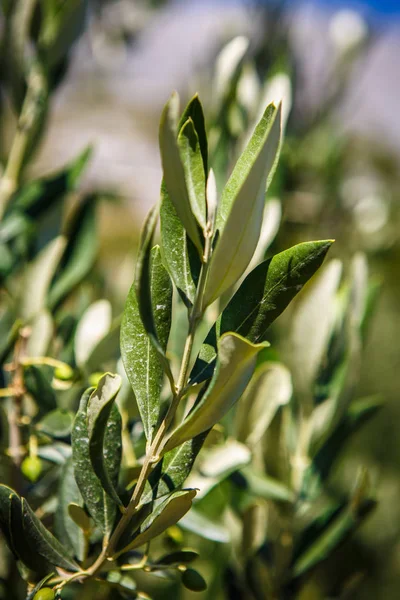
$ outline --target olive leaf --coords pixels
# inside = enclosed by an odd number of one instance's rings
[[[28,266],[25,272],[23,281],[21,302],[20,303],[20,314],[23,319],[28,320],[34,317],[47,306],[48,293],[51,281],[60,261],[66,246],[68,240],[63,236],[58,236],[46,245]]]
[[[196,494],[196,490],[183,490],[173,492],[166,498],[161,498],[155,501],[153,507],[153,511],[143,522],[138,530],[133,533],[131,542],[119,552],[125,552],[139,547],[156,537],[175,524],[188,512],[191,507],[192,501]]]
[[[205,174],[199,139],[193,122],[190,117],[180,130],[178,137],[178,146],[184,172],[184,175],[191,209],[199,225],[204,229],[206,225],[206,206],[205,191],[206,187]]]
[[[192,210],[188,191],[185,178],[185,173],[180,154],[177,139],[177,131],[179,104],[179,99],[176,93],[170,98],[163,111],[160,124],[159,138],[164,180],[167,191],[177,213],[187,233],[196,247],[201,257],[204,249],[203,248],[196,220]]]
[[[163,380],[163,368],[159,355],[146,332],[140,315],[135,285],[130,290],[126,303],[121,328],[121,354],[126,373],[133,388],[142,420],[147,440],[151,441],[160,413],[160,396]],[[172,306],[172,288],[170,279],[161,261],[160,248],[157,246],[153,248],[150,267],[150,284],[151,306],[157,338],[164,353],[165,352],[170,331]]]
[[[89,397],[87,408],[87,420],[89,440],[89,454],[93,469],[100,481],[103,488],[114,501],[121,506],[123,505],[116,491],[118,479],[122,448],[121,433],[122,422],[118,409],[114,403],[121,386],[121,376],[106,373],[100,380],[96,388]],[[107,444],[106,433],[108,440],[112,439],[112,444]]]
[[[281,140],[281,108],[269,105],[257,126],[249,143],[237,163],[223,192],[217,216],[216,228],[220,231],[220,236],[212,255],[204,297],[204,306],[208,306],[232,286],[242,275],[250,262],[256,248],[261,230],[266,190],[272,178],[276,166]]]
[[[211,428],[222,418],[241,396],[251,378],[255,367],[257,354],[264,348],[269,345],[265,342],[256,346],[235,333],[227,333],[222,336],[219,342],[217,361],[213,377],[206,391],[201,393],[196,403],[185,419],[170,435],[165,446],[165,451],[170,450],[187,440],[194,437]]]
[[[56,513],[55,522],[56,533],[59,540],[68,547],[72,549],[76,557],[82,562],[86,557],[86,548],[85,537],[82,530],[70,516],[70,507],[72,503],[82,511],[83,500],[75,479],[72,458],[69,458],[64,465],[60,480],[58,497],[59,501]]]
[[[164,180],[161,186],[161,206],[160,211],[162,246],[162,252],[169,272],[179,292],[185,303],[189,308],[193,304],[201,265],[199,253],[187,234],[168,193]],[[203,110],[199,98],[196,94],[188,104],[180,120],[178,127],[178,133],[189,118],[192,120],[198,139],[203,162],[204,173],[207,174],[208,149]]]
[[[116,506],[114,502],[104,490],[99,480],[94,471],[90,457],[89,446],[89,438],[87,420],[88,401],[95,388],[89,388],[82,396],[77,414],[76,414],[71,435],[72,447],[72,457],[76,482],[81,493],[88,511],[97,525],[98,525],[106,536],[109,535],[113,526],[116,514]],[[106,455],[107,467],[109,472],[116,472],[119,466],[112,463],[109,455]],[[106,434],[106,445],[120,444],[119,440],[115,440]],[[111,457],[115,458],[115,451],[113,451]]]

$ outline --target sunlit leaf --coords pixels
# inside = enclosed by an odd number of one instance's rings
[[[185,441],[194,437],[211,428],[222,418],[241,396],[247,385],[253,373],[258,352],[267,346],[265,344],[253,345],[245,339],[235,334],[225,334],[220,338],[217,363],[213,377],[206,391],[201,393],[194,407],[183,421],[170,436],[164,450],[170,450]]]
[[[261,229],[266,190],[271,180],[276,164],[281,141],[280,108],[270,105],[266,110],[249,143],[236,165],[222,195],[216,225],[221,234],[211,259],[210,270],[205,292],[204,306],[208,306],[239,280],[250,262],[256,249]]]
[[[111,304],[106,300],[98,300],[89,306],[83,315],[79,322],[76,330],[74,343],[76,363],[80,366],[84,366],[91,353],[100,341],[108,332],[111,326],[112,320],[112,313]]]

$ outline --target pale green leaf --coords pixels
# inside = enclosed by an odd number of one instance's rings
[[[50,284],[65,249],[67,240],[64,236],[58,236],[47,245],[43,249],[28,266],[23,277],[22,290],[22,294],[20,306],[20,314],[23,319],[27,320],[31,319],[40,313],[47,305],[47,297]]]
[[[165,450],[169,450],[213,427],[229,410],[241,396],[251,378],[255,367],[257,355],[267,344],[254,345],[236,334],[227,334],[222,336],[219,342],[218,357],[213,377],[208,387],[204,393],[201,392],[196,404],[183,421],[170,436],[166,443]]]
[[[216,225],[221,234],[211,259],[210,270],[205,292],[204,306],[208,306],[239,280],[249,264],[256,249],[261,230],[266,190],[271,180],[276,166],[281,140],[281,109],[271,105],[266,110],[263,117],[257,126],[249,143],[236,165],[222,195]]]
[[[292,395],[292,386],[290,372],[284,365],[276,362],[264,363],[256,372],[243,398],[238,407],[236,415],[237,433],[237,438],[251,447],[255,447],[263,437],[274,417],[279,407],[288,403]]]
[[[340,261],[334,260],[327,265],[309,289],[305,290],[299,299],[292,322],[290,346],[291,350],[291,367],[296,393],[310,410],[312,405],[315,381],[325,355],[327,351],[327,347],[335,320],[337,303],[336,296],[341,277],[342,267]]]
[[[83,368],[93,350],[104,336],[107,334],[111,326],[112,318],[112,311],[110,302],[106,300],[98,300],[89,306],[79,321],[75,335],[75,340],[74,342],[76,363]]]

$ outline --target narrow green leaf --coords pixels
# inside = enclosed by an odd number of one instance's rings
[[[378,397],[372,397],[359,400],[352,403],[342,419],[314,457],[310,466],[310,470],[313,475],[317,475],[320,482],[324,482],[328,477],[335,462],[339,457],[345,445],[355,432],[376,415],[383,405],[382,400]],[[305,482],[309,479],[306,475]]]
[[[187,441],[178,447],[170,451],[165,453],[162,459],[151,474],[149,480],[149,486],[142,496],[141,504],[147,503],[154,499],[164,496],[182,487],[191,472],[194,462],[208,434],[208,430],[193,439]]]
[[[180,522],[181,527],[206,539],[220,543],[229,543],[231,538],[229,530],[221,524],[221,520],[216,521],[212,520],[198,510],[192,508],[184,517]]]
[[[28,320],[34,317],[47,306],[47,296],[50,284],[66,246],[66,238],[63,236],[58,236],[47,245],[35,258],[28,266],[25,272],[22,288],[22,295],[20,305],[20,314],[23,319]]]
[[[174,492],[165,499],[156,500],[154,504],[153,511],[143,522],[138,530],[133,535],[133,540],[123,551],[131,550],[139,547],[156,537],[175,524],[188,512],[191,507],[192,501],[196,494],[196,490],[183,490]]]
[[[161,197],[162,201],[160,211],[162,246],[163,255],[170,274],[177,288],[185,303],[189,308],[193,304],[201,265],[199,253],[187,235],[182,223],[168,194],[164,181],[161,187]],[[189,118],[193,121],[198,138],[203,161],[204,173],[208,173],[208,149],[203,110],[199,99],[196,94],[188,104],[179,122],[178,132]]]
[[[276,166],[281,140],[281,108],[270,105],[266,110],[249,143],[236,165],[222,195],[220,207],[217,217],[217,228],[221,234],[211,259],[210,270],[205,292],[204,306],[208,306],[238,281],[247,267],[256,249],[261,229],[266,192]]]
[[[165,186],[177,213],[186,231],[198,250],[200,256],[202,256],[203,250],[202,244],[196,220],[193,214],[185,179],[185,174],[180,155],[177,140],[177,126],[179,106],[179,99],[177,94],[173,94],[163,110],[160,126],[159,139]]]
[[[106,300],[98,300],[89,306],[82,316],[77,327],[74,340],[74,345],[76,362],[80,367],[84,368],[86,362],[97,345],[109,331],[112,323],[112,310],[110,302]]]
[[[113,360],[117,361],[120,355],[120,336],[122,315],[120,315],[114,319],[109,330],[94,347],[86,360],[85,366],[88,373],[100,372],[104,371],[104,367]]]
[[[240,70],[246,53],[249,46],[249,40],[244,36],[237,36],[228,43],[222,49],[217,58],[214,80],[215,100],[217,106],[225,105],[227,98],[232,97],[232,88],[235,88]]]
[[[93,469],[89,451],[89,439],[87,421],[87,410],[89,398],[94,388],[89,388],[83,395],[81,399],[79,409],[75,418],[71,436],[72,442],[72,457],[73,461],[75,478],[87,508],[94,521],[102,530],[105,535],[110,534],[116,515],[116,508],[115,504],[103,489],[101,484]]]
[[[156,564],[171,565],[179,565],[191,563],[199,557],[198,553],[192,550],[186,549],[182,549],[177,551],[169,553],[163,556],[156,560]]]
[[[97,386],[90,396],[87,409],[87,414],[89,441],[89,452],[93,469],[104,489],[115,502],[122,506],[122,503],[116,491],[118,480],[122,449],[121,432],[121,418],[118,410],[114,402],[121,386],[121,376],[107,373],[100,380]],[[106,444],[106,433],[109,444]]]
[[[211,328],[201,349],[191,374],[191,381],[196,384],[210,377],[214,367],[217,350],[217,341],[222,334],[230,331],[240,334],[255,343],[263,341],[269,327],[317,270],[321,265],[332,241],[309,242],[299,244],[259,264],[244,280],[215,325]]]
[[[63,438],[70,435],[73,423],[73,412],[63,409],[57,409],[48,413],[36,424],[36,428],[41,432],[55,438]]]
[[[163,381],[163,367],[158,353],[147,335],[140,316],[135,287],[134,284],[129,293],[125,307],[121,328],[121,355],[127,375],[134,391],[144,428],[147,440],[151,441],[153,434],[158,423],[160,411],[160,397]],[[150,288],[152,313],[154,317],[154,326],[158,341],[164,353],[166,349],[171,325],[172,299],[172,287],[169,276],[162,264],[159,247],[157,246],[153,249],[150,270]]]
[[[83,513],[83,500],[75,480],[72,459],[71,457],[65,464],[61,476],[60,480],[58,497],[59,501],[56,514],[55,523],[55,531],[60,541],[72,550],[79,561],[83,561],[86,557],[86,548],[85,537],[82,530],[70,516],[69,508],[72,502],[74,506],[77,506]]]
[[[52,369],[47,367],[43,367],[32,365],[24,367],[24,381],[26,389],[32,396],[36,402],[41,413],[46,413],[55,410],[57,406],[56,395],[51,385],[47,372],[50,371],[52,376]]]
[[[170,450],[188,440],[211,428],[222,418],[241,396],[252,376],[254,369],[258,352],[266,347],[267,343],[254,345],[236,334],[229,333],[222,336],[219,342],[218,357],[213,377],[206,391],[201,393],[195,405],[184,420],[173,432],[166,443],[165,450]]]
[[[51,286],[49,293],[49,305],[53,311],[64,299],[82,280],[88,273],[93,266],[97,255],[98,243],[97,244],[96,210],[97,199],[94,195],[90,195],[80,202],[67,225],[65,234],[68,240],[67,246],[65,252],[61,261],[59,270]]]
[[[62,200],[66,193],[73,191],[77,186],[90,158],[92,152],[92,148],[88,146],[78,157],[56,174],[33,181],[23,185],[17,192],[10,203],[9,211],[20,211],[29,216],[36,218],[49,209],[53,203]]]
[[[10,529],[12,540],[12,544],[17,557],[30,569],[41,574],[49,571],[50,567],[49,562],[38,552],[34,542],[30,536],[26,534],[23,517],[22,500],[16,493],[12,492],[9,496],[9,517]]]
[[[297,395],[310,411],[313,403],[315,381],[326,352],[334,324],[337,303],[336,296],[342,273],[341,261],[335,260],[327,264],[313,283],[299,298],[294,315],[292,324],[290,345],[291,349],[291,370]]]
[[[376,502],[366,497],[355,507],[351,504],[343,510],[323,532],[319,538],[298,557],[292,568],[293,578],[301,576],[321,562],[327,559],[338,546],[351,534],[355,531],[376,506]]]
[[[246,489],[253,495],[259,498],[281,502],[289,502],[291,503],[295,501],[295,494],[288,487],[278,480],[258,472],[254,470],[252,466],[246,466],[241,470],[241,474],[244,478]]]
[[[180,130],[178,137],[178,143],[180,155],[184,172],[185,180],[190,203],[191,209],[199,225],[204,229],[206,225],[206,206],[205,193],[206,183],[203,159],[201,152],[199,138],[196,132],[194,124],[190,117]]]
[[[164,258],[170,274],[186,306],[190,308],[193,304],[196,292],[196,287],[200,271],[201,265],[199,254],[191,241],[188,237],[181,223],[163,183],[161,190],[161,197],[162,201],[160,210],[162,249]]]
[[[237,434],[237,439],[247,444],[253,448],[260,442],[272,421],[279,407],[288,403],[292,395],[292,386],[290,372],[285,366],[279,363],[267,362],[262,365],[256,372],[239,406],[236,414]]]
[[[11,500],[12,496],[16,494],[12,489],[4,485],[0,484],[0,527],[9,548],[16,557],[17,555],[17,551],[13,542],[11,528]]]
[[[208,172],[208,146],[206,129],[203,108],[198,95],[196,93],[189,102],[181,116],[178,126],[178,131],[180,131],[189,118],[193,121],[195,131],[198,137],[198,138],[203,165],[205,176]]]
[[[22,498],[22,505],[23,525],[25,533],[31,545],[35,548],[37,553],[47,560],[49,563],[67,570],[78,571],[79,567],[71,558],[63,546],[45,527],[33,512],[26,500]]]

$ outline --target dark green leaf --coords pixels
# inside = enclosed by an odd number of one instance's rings
[[[72,163],[63,169],[57,174],[30,182],[24,185],[18,190],[10,203],[10,211],[19,210],[24,214],[36,218],[49,209],[51,205],[64,197],[66,193],[73,191],[78,184],[91,156],[92,150],[89,146]]]
[[[246,278],[223,312],[220,323],[220,335],[229,331],[233,331],[255,343],[265,340],[266,331],[273,322],[283,311],[321,265],[332,243],[332,240],[302,243],[280,253],[258,265]]]
[[[160,396],[163,380],[163,369],[160,359],[159,354],[153,346],[150,339],[146,334],[139,312],[135,286],[132,286],[127,299],[121,327],[121,354],[126,372],[135,394],[143,424],[147,440],[151,441],[153,434],[158,423],[160,412]],[[168,274],[162,264],[159,249],[156,245],[152,252],[150,280],[152,314],[154,318],[154,325],[159,343],[164,353],[167,346],[171,323],[172,299],[172,287]]]
[[[152,500],[168,494],[177,489],[181,488],[189,475],[195,460],[209,431],[207,431],[192,439],[187,441],[178,447],[166,453],[156,467],[150,476],[149,481],[150,485],[144,493],[142,497],[141,503],[145,504]]]
[[[203,249],[197,224],[191,206],[185,178],[185,174],[180,155],[177,140],[177,127],[179,104],[179,99],[177,94],[173,94],[165,107],[161,117],[159,137],[161,158],[162,162],[165,186],[179,218],[187,233],[198,250],[200,256],[202,256]]]
[[[36,424],[36,428],[40,431],[52,437],[59,438],[63,438],[67,436],[71,433],[73,421],[73,415],[70,411],[62,409],[57,409],[46,414],[41,421]]]
[[[189,568],[183,572],[182,577],[182,584],[188,589],[195,592],[199,592],[203,591],[207,589],[207,585],[203,577],[195,569]]]
[[[201,263],[199,255],[193,244],[187,235],[181,223],[174,207],[163,184],[161,188],[161,197],[162,201],[160,211],[162,244],[163,254],[170,274],[186,306],[190,308],[194,301],[197,283],[201,267]]]
[[[79,409],[76,415],[72,431],[72,454],[75,478],[87,508],[94,521],[102,530],[105,535],[109,535],[114,523],[116,512],[116,508],[115,504],[104,491],[99,480],[94,471],[92,465],[89,452],[89,439],[87,423],[87,409],[89,398],[94,388],[89,388],[83,395],[80,404]]]
[[[68,240],[67,247],[60,263],[59,270],[50,288],[48,303],[53,311],[63,300],[82,280],[88,273],[93,266],[96,258],[98,246],[97,240],[96,221],[96,204],[97,198],[92,195],[86,197],[78,206],[75,211],[67,226],[65,234]]]
[[[195,94],[193,98],[189,102],[181,116],[178,126],[178,131],[180,131],[189,118],[193,121],[195,131],[198,137],[199,144],[202,157],[204,172],[206,176],[208,173],[208,147],[204,113],[198,94]]]
[[[44,558],[51,564],[58,566],[64,569],[75,571],[79,570],[78,565],[72,560],[62,544],[50,533],[36,516],[24,498],[22,498],[22,504],[23,526],[26,535],[32,547],[34,547],[37,553]]]
[[[199,254],[195,247],[187,235],[180,219],[168,194],[164,181],[161,187],[161,195],[162,201],[160,211],[163,256],[171,276],[186,305],[189,307],[193,304],[201,265]],[[208,173],[208,149],[203,110],[199,99],[196,94],[188,104],[179,122],[178,129],[179,132],[188,119],[192,120],[198,137],[205,175]]]
[[[118,409],[114,403],[121,386],[121,376],[107,373],[100,380],[96,388],[92,393],[88,401],[87,414],[89,441],[89,452],[93,469],[104,489],[115,502],[122,506],[122,503],[116,491],[118,480],[122,449],[121,432],[122,422]]]
[[[193,121],[190,117],[183,126],[178,135],[178,145],[184,173],[191,209],[199,225],[204,229],[206,225],[206,201],[205,197],[206,181],[202,155],[198,136],[195,129]]]
[[[304,551],[295,562],[292,568],[293,578],[301,576],[321,562],[327,559],[339,545],[345,541],[349,535],[351,535],[376,506],[376,502],[367,498],[361,501],[359,505],[355,507],[351,504],[340,512],[340,514],[334,519],[322,533],[319,538]]]
[[[57,405],[55,392],[52,387],[49,379],[46,375],[49,370],[52,375],[52,369],[45,367],[41,367],[33,365],[24,367],[24,381],[27,391],[32,395],[38,406],[40,411],[47,413],[49,411],[56,409]]]
[[[349,438],[374,416],[383,407],[382,400],[378,397],[372,397],[355,401],[349,408],[342,419],[330,436],[319,450],[313,459],[310,468],[310,476],[317,475],[320,482],[325,481],[329,475],[332,467],[342,451]],[[306,476],[305,481],[308,481]]]
[[[228,411],[240,397],[245,389],[253,373],[258,352],[266,347],[266,343],[255,345],[236,334],[224,334],[219,341],[219,349],[217,362],[213,377],[205,393],[201,392],[197,402],[184,420],[170,436],[164,449],[169,450],[198,435],[214,426]]]
[[[141,546],[162,533],[167,529],[178,522],[191,508],[192,501],[196,494],[196,490],[183,490],[174,492],[165,499],[163,497],[155,501],[153,507],[153,511],[143,522],[140,527],[132,536],[132,540],[127,547],[123,549],[124,552]]]
[[[192,550],[183,549],[178,551],[169,553],[161,557],[155,561],[157,564],[168,565],[179,565],[191,563],[199,557],[198,553]]]

